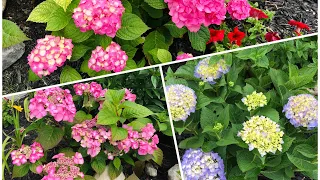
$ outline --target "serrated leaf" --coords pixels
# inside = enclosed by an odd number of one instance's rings
[[[150,50],[155,49],[168,49],[169,46],[166,43],[164,35],[163,35],[159,32],[155,30],[155,31],[152,32],[148,34],[145,40],[145,42],[143,46],[143,50],[145,54],[149,52]]]
[[[67,9],[67,8],[72,1],[73,0],[54,0],[56,3],[57,4],[63,8],[65,12]]]
[[[151,17],[155,19],[160,18],[163,16],[163,10],[159,9],[156,9],[152,7],[146,3],[142,3],[142,6],[141,4],[142,9],[146,11],[149,15]]]
[[[119,169],[121,165],[121,160],[117,157],[115,157],[113,161],[113,166],[114,164],[115,168],[119,170]]]
[[[60,77],[60,83],[73,82],[71,81],[81,80],[82,78],[80,74],[73,68],[69,66],[65,66],[62,71]]]
[[[294,151],[298,151],[300,153],[304,156],[309,158],[313,158],[317,157],[317,149],[315,146],[314,148],[311,146],[307,144],[301,144],[297,145],[294,149]]]
[[[127,138],[128,134],[128,131],[126,129],[113,125],[112,127],[111,125],[112,140],[115,141],[122,140],[126,138]]]
[[[38,137],[37,139],[40,144],[41,144],[45,151],[46,150],[51,149],[57,145],[59,144],[59,143],[62,139],[64,135],[64,130],[60,128],[54,127],[50,125],[46,125],[39,128],[38,133]]]
[[[22,164],[24,165],[18,166],[14,165],[13,167],[12,178],[21,177],[25,176],[27,173],[28,173],[30,164],[28,163],[26,164]]]
[[[172,21],[169,22],[164,25],[168,30],[169,30],[171,35],[175,38],[182,38],[182,37],[187,31],[188,30],[184,27],[182,28],[178,28]]]
[[[157,53],[157,57],[161,63],[170,62],[172,61],[172,57],[171,53],[167,50],[163,49],[158,49]]]
[[[99,111],[98,116],[97,124],[103,125],[107,125],[116,124],[120,119],[121,118],[117,115],[115,107],[110,103],[106,102],[105,102],[102,109]]]
[[[117,105],[121,102],[119,101],[122,101],[125,95],[125,91],[124,89],[120,90],[115,90],[109,89],[106,93],[106,98],[107,100],[115,105]]]
[[[119,167],[119,171],[111,162],[108,167],[108,173],[111,179],[112,180],[116,179],[121,173],[122,171],[122,165],[120,169]]]
[[[122,115],[124,117],[128,119],[133,118],[143,118],[153,114],[153,112],[147,108],[143,106],[130,101],[126,101],[120,106],[124,108]]]
[[[74,118],[74,122],[72,123],[78,124],[83,122],[83,121],[92,119],[92,115],[90,114],[85,114],[87,113],[81,110],[79,111],[77,111],[75,116]]]
[[[268,107],[262,107],[264,108],[260,108],[257,113],[256,115],[261,115],[265,116],[269,118],[273,121],[278,123],[280,119],[279,114],[279,112],[275,109]]]
[[[71,61],[75,61],[78,60],[84,56],[87,51],[91,49],[91,48],[82,44],[75,44],[73,48],[72,53]]]
[[[138,48],[133,47],[130,45],[122,45],[121,48],[124,52],[125,51],[128,57],[128,59],[133,59],[133,58],[135,55],[138,49]]]
[[[100,158],[96,158],[92,161],[91,166],[96,173],[101,174],[103,173],[106,167],[106,163],[104,159]]]
[[[316,170],[317,168],[317,164],[311,163],[311,162],[304,159],[301,159],[297,157],[295,157],[292,155],[288,153],[287,152],[288,159],[298,168],[303,171],[309,171]]]
[[[191,41],[191,46],[196,50],[204,52],[206,48],[206,44],[210,38],[210,36],[209,29],[207,27],[203,26],[201,26],[200,30],[197,32],[188,32],[190,43]]]
[[[150,5],[152,7],[156,9],[164,9],[168,6],[164,3],[164,0],[143,0]]]
[[[245,172],[250,170],[258,166],[254,162],[254,160],[255,158],[253,153],[249,152],[246,150],[241,150],[243,151],[238,151],[237,154],[237,162],[239,167],[242,172]],[[257,159],[259,158],[257,157],[256,157]]]
[[[152,160],[158,164],[160,166],[162,166],[163,158],[163,151],[159,148],[156,150],[155,150],[153,154],[152,153],[153,157]]]
[[[48,18],[46,30],[49,31],[58,31],[66,27],[68,24],[71,18],[71,16],[64,11],[61,7],[57,8],[56,7],[55,12],[54,10],[49,18]]]
[[[2,34],[3,40],[2,44],[3,48],[6,48],[20,43],[24,41],[30,40],[23,32],[15,23],[5,19],[3,19],[2,22]]]
[[[137,15],[129,13],[125,13],[122,17],[122,23],[121,27],[117,32],[117,37],[118,37],[124,40],[133,40],[139,37],[149,29],[150,29]]]
[[[40,23],[44,23],[48,22],[49,18],[52,17],[52,16],[56,9],[61,8],[53,1],[45,1],[41,3],[33,9],[28,18],[27,21],[30,21]]]
[[[84,41],[88,39],[89,38],[93,35],[93,31],[81,32],[79,28],[77,28],[73,21],[69,21],[68,25],[63,29],[64,37],[67,38],[72,39],[72,42],[75,43],[79,43]]]
[[[37,75],[30,69],[28,71],[28,80],[32,82],[38,81],[42,79]]]
[[[212,110],[208,109],[210,108],[204,107],[201,109],[200,120],[200,124],[202,129],[205,129],[206,127],[211,128],[213,128],[215,122],[214,121],[214,117],[216,117]]]
[[[139,131],[149,123],[153,123],[152,122],[150,119],[146,118],[138,118],[140,119],[136,119],[136,120],[129,123],[128,125],[132,127],[134,129],[132,130]]]

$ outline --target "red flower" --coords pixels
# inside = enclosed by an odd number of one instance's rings
[[[265,38],[268,42],[280,40],[281,39],[278,33],[276,32],[268,32],[267,34],[266,32]]]
[[[223,41],[224,37],[224,30],[217,30],[209,28],[211,29],[209,29],[210,33],[210,38],[208,42],[206,43],[208,44],[213,42],[214,43],[221,41]]]
[[[250,12],[250,17],[252,17],[259,20],[260,19],[265,19],[269,17],[261,10],[256,8],[251,7]]]
[[[245,33],[240,31],[239,31],[238,27],[235,27],[233,32],[229,32],[228,34],[228,38],[231,44],[235,43],[234,42],[239,46],[241,46],[242,41],[245,36]]]
[[[292,26],[296,26],[295,33],[299,36],[302,34],[300,33],[302,29],[304,29],[308,31],[310,31],[310,27],[308,25],[298,21],[292,20],[291,20],[287,23]]]

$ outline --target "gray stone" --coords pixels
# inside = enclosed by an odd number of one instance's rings
[[[177,164],[175,165],[168,170],[168,180],[180,180],[182,179],[180,173],[179,165]]]
[[[2,70],[4,70],[11,66],[14,63],[24,54],[25,50],[25,44],[23,43],[21,43],[19,44],[5,48],[2,49]]]
[[[93,177],[97,180],[111,180],[108,170],[109,167],[107,166],[102,174],[97,174]],[[115,179],[113,180],[125,180],[125,176],[122,171],[121,174]]]
[[[5,9],[6,5],[6,0],[2,0],[2,13]]]
[[[14,100],[14,102],[19,102],[20,100],[25,98],[25,96],[26,98],[28,94],[24,93],[25,94],[20,94],[12,96],[5,97],[7,98],[11,100],[11,101]]]
[[[146,166],[146,174],[152,177],[156,177],[157,175],[157,170],[151,163],[147,163]]]

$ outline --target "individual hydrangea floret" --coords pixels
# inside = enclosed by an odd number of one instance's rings
[[[121,27],[121,19],[125,9],[122,4],[120,0],[81,0],[78,7],[74,9],[73,16],[74,21],[76,26],[80,28],[80,31],[85,32],[91,30],[93,30],[95,34],[106,35],[110,37],[115,37],[116,33]]]
[[[243,20],[250,16],[250,13],[251,7],[247,0],[230,0],[228,4],[227,5],[227,10],[230,15],[233,19],[242,20]]]
[[[248,111],[254,110],[260,107],[265,107],[263,106],[267,105],[267,100],[266,96],[262,93],[263,92],[257,93],[255,90],[252,94],[248,95],[247,96],[242,98],[242,102],[248,107]]]
[[[311,129],[318,126],[318,102],[316,98],[310,94],[299,94],[301,95],[293,96],[289,97],[289,99],[288,103],[284,106],[283,111],[284,113],[285,111],[285,115],[290,121],[290,123],[296,127],[306,127],[309,129]]]
[[[188,149],[183,155],[181,164],[183,173],[186,180],[206,180],[210,179],[219,180],[226,180],[224,169],[224,164],[222,159],[217,153],[211,152],[206,153],[201,150],[202,149]]]
[[[97,72],[101,71],[101,70],[118,72],[122,71],[125,68],[126,64],[127,59],[128,61],[128,56],[127,56],[125,51],[121,50],[121,46],[114,42],[110,42],[112,43],[104,50],[103,47],[99,46],[94,50],[92,52],[90,60],[89,58],[88,67],[91,69]]]
[[[31,146],[25,145],[23,144],[18,150],[14,150],[11,152],[12,164],[17,165],[15,166],[20,166],[28,162],[28,159],[30,163],[34,163],[38,160],[44,156],[44,151],[40,143],[36,142],[34,142]]]
[[[195,69],[194,76],[201,79],[205,82],[207,82],[211,84],[215,84],[217,79],[221,78],[222,75],[228,73],[230,68],[223,59],[219,60],[217,63],[211,64],[210,63],[210,58],[205,58],[199,62]]]
[[[70,157],[66,157],[64,153],[60,153],[52,157],[52,159],[57,159],[57,161],[46,163],[48,164],[38,166],[36,169],[37,173],[40,174],[42,173],[46,175],[40,180],[72,180],[78,178],[84,178],[84,173],[80,172],[80,167],[77,166],[83,164],[84,162],[82,155],[80,153],[76,152],[74,156]]]
[[[176,59],[177,60],[181,60],[191,58],[193,57],[193,55],[189,53],[184,53],[179,55],[178,55]]]
[[[180,84],[176,84],[174,85],[170,85],[166,87],[166,89],[168,97],[168,102],[170,109],[170,113],[172,117],[173,120],[177,121],[181,120],[185,121],[192,112],[195,112],[197,100],[197,97],[194,91],[190,88],[186,86]]]
[[[28,56],[27,59],[31,69],[34,73],[40,77],[49,75],[53,72],[59,67],[63,66],[66,60],[71,58],[72,54],[73,45],[71,39],[67,39],[63,37],[57,37],[50,35],[46,35],[45,38],[37,40],[37,44],[35,47]]]
[[[29,108],[30,112],[30,119],[35,118],[39,119],[44,117],[45,116],[49,113],[58,122],[63,121],[73,122],[76,112],[76,108],[74,104],[72,95],[71,95],[69,90],[67,89],[64,90],[58,87],[53,87],[55,88],[51,88],[37,91],[34,96],[35,97],[30,100]]]
[[[241,137],[244,142],[249,145],[249,150],[251,151],[256,148],[258,150],[262,157],[267,153],[271,152],[274,154],[277,150],[282,151],[282,145],[284,142],[282,138],[285,132],[281,131],[281,130],[279,125],[275,122],[270,119],[270,118],[262,116],[253,116],[247,121],[243,123],[243,128],[242,130],[238,132],[238,136]]]
[[[199,1],[191,0],[183,0],[185,1],[177,0],[165,0],[166,3],[168,3],[168,7],[170,11],[169,13],[172,17],[172,21],[173,21],[179,29],[185,26],[192,32],[197,32],[200,28],[203,23],[206,27],[212,24],[220,25],[226,17],[226,6],[224,0],[203,0]]]

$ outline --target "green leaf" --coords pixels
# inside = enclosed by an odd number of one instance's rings
[[[30,68],[28,71],[28,80],[32,82],[38,81],[42,79],[34,73]]]
[[[87,113],[81,110],[79,111],[77,111],[75,116],[74,121],[73,123],[78,124],[83,122],[83,121],[92,119],[92,115],[90,114],[85,114]]]
[[[167,50],[163,49],[158,49],[157,53],[157,57],[161,63],[170,62],[172,61],[172,57],[171,53]]]
[[[87,51],[91,49],[91,48],[82,44],[75,44],[73,50],[72,49],[72,54],[71,61],[75,61],[78,60],[84,56]]]
[[[179,148],[183,149],[194,148],[192,149],[198,148],[202,146],[204,142],[204,136],[202,135],[198,135],[200,136],[195,136],[185,139],[179,143]]]
[[[67,66],[64,67],[61,73],[60,78],[60,83],[64,83],[69,82],[80,80],[82,79],[81,75],[73,68],[67,65]]]
[[[27,164],[24,164],[20,166],[18,166],[14,165],[13,167],[12,178],[21,177],[23,177],[28,173],[30,164],[29,163],[25,163]]]
[[[52,12],[51,16],[48,18],[46,30],[49,31],[58,31],[66,27],[71,19],[71,16],[64,11],[61,7],[57,8],[56,8],[54,12]]]
[[[37,161],[34,163],[30,164],[29,169],[31,170],[29,171],[33,171],[32,172],[37,174],[36,169],[38,166],[42,165],[41,161]]]
[[[206,48],[206,44],[208,41],[210,37],[209,29],[207,27],[203,26],[201,26],[200,30],[197,32],[188,32],[190,43],[191,41],[191,46],[196,50],[204,52]]]
[[[316,170],[317,168],[317,164],[311,163],[311,162],[304,159],[301,159],[292,155],[288,153],[287,154],[288,158],[298,169],[299,167],[299,170],[305,171],[309,171]]]
[[[122,165],[119,169],[119,171],[111,162],[108,167],[108,173],[111,179],[112,180],[116,179],[121,173],[122,171]]]
[[[136,48],[130,45],[123,45],[122,44],[121,49],[125,51],[129,59],[133,59],[133,58],[135,55],[138,49],[139,48]]]
[[[315,147],[313,147],[307,144],[301,144],[297,145],[294,149],[294,151],[296,151],[300,153],[304,156],[308,158],[313,158],[317,157],[317,148]]]
[[[164,35],[161,34],[161,33],[156,30],[148,34],[146,38],[145,37],[145,42],[143,46],[143,50],[145,54],[149,52],[150,50],[157,49],[168,49],[169,46],[166,43]]]
[[[142,3],[141,7],[149,14],[149,16],[155,19],[160,18],[163,16],[163,10],[159,9],[156,9],[152,7],[146,3]]]
[[[106,98],[107,100],[115,105],[118,105],[123,99],[125,95],[125,91],[124,89],[120,90],[116,90],[108,89],[108,91],[106,93]]]
[[[123,158],[125,162],[126,162],[131,165],[134,166],[135,164],[134,160],[127,154],[125,154],[120,158]]]
[[[267,117],[268,117],[273,121],[278,123],[280,119],[279,114],[279,112],[275,109],[268,107],[262,107],[264,108],[260,108],[257,113],[256,115],[261,115]]]
[[[152,122],[150,119],[146,118],[138,118],[140,119],[136,119],[136,120],[129,123],[128,125],[132,127],[134,129],[132,130],[139,131],[149,123],[153,123]]]
[[[257,165],[255,162],[255,159],[259,159],[260,158],[256,157],[255,156],[253,153],[246,150],[241,150],[243,151],[238,151],[236,156],[238,165],[241,171],[244,172],[248,171],[258,166]]]
[[[165,3],[164,4],[164,0],[143,0],[147,3],[152,7],[156,9],[165,9],[167,7]]]
[[[132,13],[132,7],[131,3],[127,0],[122,0],[122,3],[125,9],[125,13]]]
[[[233,129],[230,129],[226,131],[228,132],[221,137],[224,137],[215,143],[219,146],[227,146],[233,144],[237,144],[238,142],[234,137]]]
[[[200,124],[202,129],[205,129],[206,127],[213,128],[214,124],[215,124],[214,121],[214,117],[216,117],[212,110],[208,109],[210,108],[204,107],[201,109],[200,120]]]
[[[115,141],[122,140],[126,138],[127,138],[128,134],[128,131],[126,129],[113,125],[111,126],[112,140]]]
[[[3,40],[2,44],[3,48],[6,48],[20,43],[27,40],[30,40],[23,32],[15,23],[5,19],[3,19],[2,22],[2,34]]]
[[[152,160],[158,164],[160,166],[162,166],[163,158],[163,151],[159,148],[156,150],[155,150],[153,154],[152,153],[153,157]]]
[[[122,111],[122,116],[128,119],[133,118],[143,118],[153,114],[153,112],[147,108],[143,106],[130,101],[126,101],[120,106],[124,108],[123,113]]]
[[[285,172],[283,171],[285,170],[281,170],[277,171],[261,171],[261,175],[262,174],[268,178],[278,180],[291,180],[291,178],[286,176]]]
[[[121,165],[121,160],[117,157],[115,157],[113,161],[113,166],[114,164],[115,168],[119,170],[119,169]]]
[[[178,28],[172,21],[169,22],[164,25],[168,30],[169,30],[171,35],[175,38],[182,38],[183,36],[187,31],[188,30],[184,27],[182,28]]]
[[[51,149],[59,144],[59,143],[62,139],[64,135],[64,130],[61,128],[54,127],[50,125],[45,125],[38,129],[38,137],[37,139],[40,144],[41,144],[45,151],[46,150]]]
[[[117,115],[116,108],[110,103],[105,101],[105,102],[102,109],[99,111],[98,115],[97,124],[104,125],[109,125],[116,124],[120,119],[121,118]]]
[[[56,10],[56,9],[60,8],[55,2],[51,1],[45,1],[41,3],[33,9],[28,18],[27,21],[30,21],[40,23],[45,23],[49,21],[49,17],[50,19],[54,13]]]
[[[217,147],[216,142],[214,141],[207,141],[201,146],[203,147],[201,147],[204,152],[209,152],[213,150],[213,149]]]
[[[138,68],[138,67],[135,61],[131,59],[128,59],[126,63],[126,68],[125,66],[124,70],[130,70]]]
[[[54,0],[56,3],[57,4],[63,8],[65,12],[67,9],[67,8],[72,1],[73,0]]]
[[[129,13],[125,13],[122,17],[122,21],[121,30],[120,28],[117,32],[117,37],[118,37],[125,40],[133,40],[139,37],[149,29],[150,29],[137,15]]]
[[[71,157],[75,155],[75,153],[72,148],[68,147],[62,149],[61,150],[60,148],[59,153],[64,153],[66,157]]]
[[[282,145],[282,151],[283,153],[287,151],[288,151],[292,144],[295,139],[296,138],[292,138],[286,135],[284,135],[283,138],[284,143]]]
[[[72,42],[75,43],[79,43],[84,41],[88,39],[93,35],[93,31],[81,32],[79,28],[77,28],[73,21],[69,21],[69,24],[63,29],[64,37],[67,38],[72,39]]]
[[[92,161],[91,166],[96,173],[101,174],[103,173],[106,167],[106,164],[105,159],[101,158],[96,158]],[[110,164],[112,164],[111,162]]]
[[[154,88],[157,88],[158,80],[156,76],[151,76],[151,81],[153,85]]]

